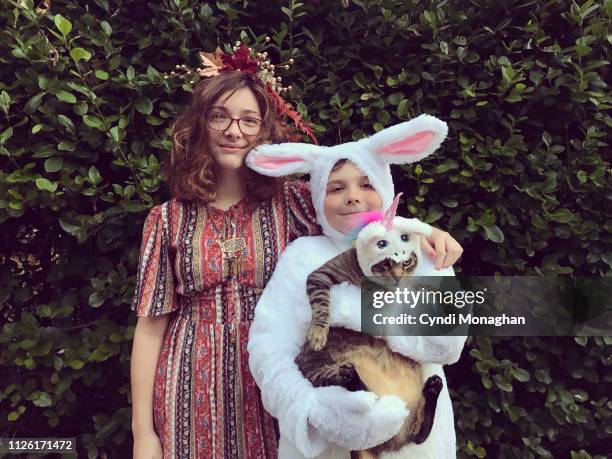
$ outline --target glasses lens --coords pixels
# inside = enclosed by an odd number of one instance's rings
[[[221,131],[226,130],[229,126],[231,122],[231,118],[223,113],[213,112],[208,115],[207,119],[207,123],[210,128],[215,130],[219,130]]]
[[[253,135],[258,134],[261,128],[261,120],[255,118],[251,118],[247,117],[248,118],[241,118],[239,121],[239,127],[242,133],[246,135]]]

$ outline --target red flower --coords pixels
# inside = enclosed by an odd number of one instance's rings
[[[243,43],[233,54],[221,54],[221,60],[224,65],[222,70],[236,70],[248,73],[256,73],[259,69],[257,60],[250,57],[250,52],[247,46]]]

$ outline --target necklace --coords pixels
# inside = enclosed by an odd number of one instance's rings
[[[222,260],[223,278],[228,280],[231,276],[235,279],[240,279],[243,268],[243,257],[247,255],[248,251],[243,233],[243,228],[238,228],[239,235],[237,235],[237,226],[231,214],[222,216],[224,220],[222,238],[215,240],[220,247],[222,254]]]

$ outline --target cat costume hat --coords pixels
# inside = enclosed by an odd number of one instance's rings
[[[311,317],[311,308],[306,292],[306,279],[311,272],[352,245],[344,234],[334,229],[325,218],[324,207],[328,177],[334,165],[341,159],[348,159],[365,174],[381,198],[384,210],[391,206],[395,193],[389,164],[413,163],[428,156],[438,148],[447,135],[447,124],[432,116],[422,115],[417,118],[385,129],[368,138],[331,147],[294,143],[274,145],[261,145],[249,153],[246,159],[247,166],[264,175],[282,176],[298,173],[309,173],[312,199],[324,236],[299,238],[287,247],[280,257],[275,271],[259,299],[250,332],[248,346],[250,371],[261,390],[264,407],[278,419],[280,431],[279,459],[306,458],[331,459],[350,458],[350,450],[366,449],[388,440],[399,430],[408,414],[405,403],[395,396],[378,397],[368,392],[349,392],[338,386],[315,388],[299,371],[295,359],[305,341]],[[389,336],[384,338],[391,349],[421,363],[424,379],[436,373],[443,379],[443,389],[439,396],[433,428],[427,440],[420,444],[409,444],[398,452],[385,454],[384,458],[455,458],[455,432],[453,414],[442,365],[454,363],[459,359],[466,337],[448,336]],[[355,313],[361,300],[360,287],[345,283],[331,288],[330,325],[361,331],[360,315]],[[431,261],[424,258],[417,269],[416,275],[455,275],[451,267],[437,272]]]

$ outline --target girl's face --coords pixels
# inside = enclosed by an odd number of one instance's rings
[[[258,135],[244,134],[242,131],[253,129],[254,126],[261,125],[262,116],[256,99],[252,91],[247,88],[240,88],[229,96],[229,92],[222,95],[212,107],[209,113],[207,122],[209,138],[209,150],[215,161],[216,167],[222,171],[228,171],[240,169],[244,166],[244,161],[247,154],[255,145]],[[211,124],[219,125],[218,121],[228,117],[233,118],[230,125],[224,131],[212,129]],[[239,127],[237,119],[241,119],[242,129]]]
[[[328,179],[324,208],[325,215],[330,225],[339,232],[346,234],[351,228],[355,214],[361,212],[382,210],[382,199],[369,182],[368,178],[352,162],[347,162],[331,173]]]

